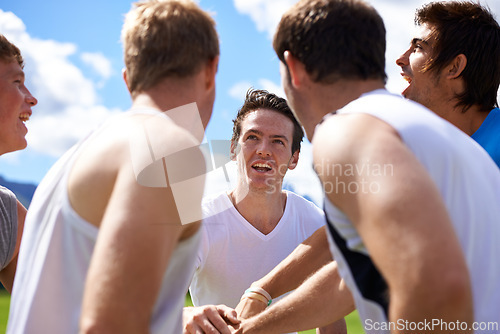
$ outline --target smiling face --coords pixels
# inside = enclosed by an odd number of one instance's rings
[[[446,95],[446,84],[440,74],[433,71],[424,71],[424,67],[426,66],[428,61],[433,55],[433,46],[434,40],[430,36],[432,31],[430,26],[426,24],[422,24],[418,29],[416,34],[411,43],[410,47],[396,61],[397,65],[401,67],[402,71],[401,75],[408,81],[409,85],[402,93],[403,96],[417,102],[438,113],[440,109],[438,104],[445,100]]]
[[[251,190],[277,191],[281,192],[281,184],[287,170],[295,168],[298,160],[298,151],[292,154],[292,145],[294,126],[291,120],[278,112],[266,109],[258,109],[247,114],[241,124],[241,132],[237,144],[232,143],[231,148],[232,155],[236,157],[238,168],[238,186],[248,187]]]
[[[23,149],[28,145],[25,139],[27,129],[24,124],[30,117],[32,113],[31,107],[36,105],[37,101],[24,85],[24,73],[19,64],[15,61],[7,63],[0,60],[0,154]]]

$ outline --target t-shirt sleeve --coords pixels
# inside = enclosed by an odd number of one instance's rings
[[[17,200],[14,194],[9,189],[0,186],[0,267],[2,271],[9,263],[14,253],[16,245],[18,223],[17,222]]]
[[[312,235],[318,229],[325,226],[326,222],[323,210],[321,209],[312,202],[305,199],[297,200],[297,201],[301,207],[299,210],[303,216],[305,221],[308,222],[304,226],[305,239]]]

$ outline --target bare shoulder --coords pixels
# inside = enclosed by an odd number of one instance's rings
[[[132,201],[140,208],[142,202],[151,204],[151,210],[161,210],[154,203],[164,200],[164,204],[172,199],[171,179],[163,183],[139,184],[139,174],[146,169],[148,175],[157,172],[164,179],[168,179],[167,169],[174,169],[176,165],[173,160],[167,157],[175,157],[179,152],[188,150],[191,158],[204,170],[203,155],[196,140],[189,132],[178,126],[168,118],[155,115],[131,115],[117,118],[108,123],[95,133],[82,149],[71,171],[68,187],[69,196],[73,208],[86,220],[97,226],[100,225],[113,193],[118,189],[137,194],[129,196],[123,194],[119,196],[123,202]]]
[[[341,163],[354,163],[367,158],[373,154],[381,154],[388,147],[382,143],[392,142],[402,144],[401,138],[395,129],[387,123],[374,116],[367,114],[357,113],[359,114],[349,114],[333,115],[325,119],[324,122],[317,126],[313,140],[313,151],[315,163],[323,163],[326,161]]]

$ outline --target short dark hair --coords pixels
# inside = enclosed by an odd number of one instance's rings
[[[458,95],[458,106],[464,106],[464,111],[473,105],[480,105],[483,110],[490,111],[494,106],[498,107],[497,94],[500,82],[500,29],[499,25],[488,8],[482,6],[478,3],[467,1],[451,1],[447,2],[434,2],[426,5],[416,11],[415,20],[416,25],[428,24],[432,27],[431,37],[435,37],[435,43],[433,49],[433,55],[425,66],[423,71],[440,71],[454,59],[458,54],[464,54],[467,59],[467,64],[462,74],[465,85],[465,91]]]
[[[307,72],[315,82],[330,84],[342,79],[381,79],[385,82],[387,77],[385,71],[386,30],[382,19],[375,9],[361,0],[302,0],[297,3],[282,17],[274,37],[273,46],[280,60],[285,64],[283,52],[288,51],[295,57],[304,64]]]
[[[22,69],[24,66],[24,61],[20,51],[19,48],[12,43],[8,41],[6,37],[1,34],[0,35],[0,60],[6,63],[10,63],[16,61]]]
[[[291,120],[294,126],[292,146],[292,153],[299,151],[304,134],[303,129],[294,116],[285,99],[280,97],[265,90],[259,90],[249,89],[246,94],[245,100],[242,106],[239,110],[236,117],[233,121],[233,132],[231,141],[235,143],[238,141],[241,133],[241,124],[245,118],[249,113],[258,109],[268,109],[282,114]]]

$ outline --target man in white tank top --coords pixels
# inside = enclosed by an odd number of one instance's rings
[[[284,15],[275,34],[273,45],[280,60],[282,80],[290,105],[313,144],[314,167],[323,185],[331,251],[336,261],[321,270],[289,296],[260,314],[241,323],[237,333],[270,333],[301,329],[335,320],[344,315],[353,297],[366,333],[457,333],[500,333],[500,265],[495,257],[500,251],[500,174],[494,162],[482,148],[462,131],[420,105],[390,94],[385,89],[385,29],[379,14],[367,3],[356,0],[303,1],[299,2]],[[343,280],[338,282],[338,271]]]
[[[8,326],[8,333],[182,333],[182,309],[187,288],[194,269],[193,264],[199,244],[199,223],[187,224],[201,217],[201,201],[205,163],[199,145],[212,112],[215,93],[215,78],[219,54],[218,39],[213,19],[192,1],[149,1],[135,4],[126,17],[122,33],[126,67],[124,78],[133,100],[131,110],[110,120],[65,154],[48,173],[36,191],[27,217],[13,293]]]
[[[187,307],[184,311],[185,333],[218,331],[222,333],[229,332],[225,320],[234,323],[234,315],[229,307],[236,307],[239,301],[258,304],[261,309],[267,307],[271,299],[280,295],[268,295],[260,289],[253,291],[252,283],[272,269],[302,242],[325,224],[324,213],[312,203],[296,194],[281,189],[286,171],[296,168],[303,134],[303,130],[293,115],[285,99],[263,90],[248,90],[243,104],[234,121],[231,143],[231,157],[237,162],[238,176],[235,189],[203,199],[203,222],[201,247],[197,258],[195,274],[190,287],[191,296],[195,307]],[[345,323],[342,319],[338,324],[333,324],[320,329],[320,333],[346,333]]]

